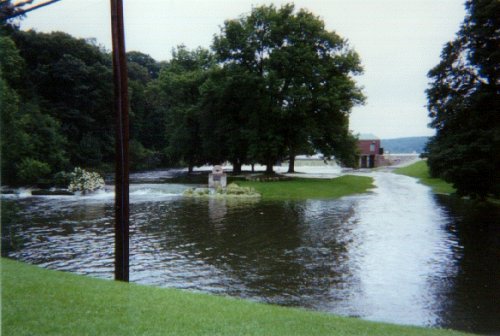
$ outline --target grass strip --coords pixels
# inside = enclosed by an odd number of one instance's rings
[[[407,335],[467,335],[460,332],[436,329],[428,329],[369,322],[351,318],[344,318],[322,313],[263,304],[242,300],[147,286],[98,279],[62,272],[47,270],[2,258],[1,263],[2,289],[2,335],[206,335]]]
[[[293,178],[289,180],[261,182],[255,181],[237,181],[238,186],[253,187],[257,192],[261,194],[263,199],[286,200],[325,199],[338,198],[350,195],[364,193],[374,187],[372,178],[364,176],[345,175],[340,177],[332,179],[306,178]]]
[[[405,167],[399,168],[394,170],[395,173],[412,177],[419,179],[422,184],[426,185],[431,187],[435,193],[442,194],[451,194],[456,192],[455,188],[450,184],[439,178],[434,178],[430,177],[427,161],[422,160],[415,163]]]

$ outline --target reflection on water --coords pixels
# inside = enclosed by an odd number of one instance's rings
[[[500,302],[499,231],[499,211],[493,208],[473,208],[462,202],[432,195],[427,188],[404,176],[377,173],[374,193],[338,200],[288,201],[232,200],[183,198],[179,196],[186,187],[181,185],[143,184],[131,186],[131,281],[235,296],[284,305],[305,307],[348,316],[358,316],[366,319],[398,323],[455,328],[486,333],[500,333],[500,314],[496,303]],[[83,197],[9,197],[2,199],[2,254],[45,267],[112,279],[113,275],[113,192],[109,190],[98,195]]]
[[[351,257],[357,260],[357,274],[360,281],[360,291],[353,298],[356,302],[356,307],[362,307],[361,315],[374,320],[391,322],[395,320],[407,324],[437,325],[441,302],[434,297],[439,289],[432,285],[432,281],[446,277],[455,277],[456,269],[454,257],[451,249],[456,243],[453,237],[449,236],[444,228],[447,221],[440,208],[436,208],[434,198],[427,188],[406,177],[395,177],[390,174],[380,174],[376,182],[378,187],[373,195],[360,202],[357,210],[359,221],[354,234],[355,240],[350,249]]]
[[[446,230],[458,243],[451,247],[456,260],[457,273],[456,277],[446,279],[440,284],[442,289],[440,299],[448,303],[442,307],[441,316],[443,323],[449,325],[453,324],[455,328],[499,335],[500,329],[500,207],[493,208],[488,206],[477,206],[473,207],[469,204],[441,196],[437,201],[443,208],[450,219],[447,223]]]

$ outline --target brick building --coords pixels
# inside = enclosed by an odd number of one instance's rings
[[[377,167],[383,164],[383,148],[380,147],[381,142],[379,138],[372,134],[360,134],[358,142],[359,156],[359,168],[372,168]]]

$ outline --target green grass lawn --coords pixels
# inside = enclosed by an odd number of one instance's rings
[[[431,178],[429,174],[429,170],[427,165],[427,161],[422,160],[410,165],[406,167],[399,168],[394,171],[395,173],[412,177],[419,179],[421,183],[427,185],[431,187],[435,193],[446,194],[451,194],[455,192],[455,190],[452,185],[438,178]]]
[[[252,181],[235,181],[239,186],[252,187],[261,194],[263,199],[281,199],[294,200],[319,199],[338,198],[349,195],[363,193],[374,187],[372,178],[363,176],[346,175],[332,179],[300,178],[293,178],[289,180],[264,182]]]
[[[455,331],[410,327],[368,322],[356,319],[336,317],[328,314],[256,303],[242,300],[147,286],[98,279],[61,272],[47,270],[2,258],[1,262],[2,298],[2,335],[141,335],[382,335],[386,336],[415,335],[466,335]]]

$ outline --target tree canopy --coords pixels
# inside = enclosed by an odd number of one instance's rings
[[[111,59],[109,53],[91,40],[77,39],[65,33],[57,32],[48,34],[31,31],[24,32],[12,27],[3,31],[0,42],[1,127],[2,131],[2,183],[14,184],[35,184],[42,181],[50,181],[53,175],[76,166],[107,171],[114,158],[114,121],[112,107],[112,79]],[[160,64],[147,55],[132,51],[129,55],[129,68],[131,100],[131,118],[133,122],[131,149],[132,169],[150,168],[160,163],[162,156],[157,154],[164,148],[165,138],[147,137],[148,129],[154,121],[151,104],[148,100],[148,86],[158,75]],[[156,125],[158,134],[165,135],[164,124]],[[30,172],[34,175],[27,179]]]
[[[275,162],[290,159],[289,171],[293,171],[294,155],[321,152],[326,156],[334,156],[346,164],[354,164],[356,142],[348,127],[349,112],[354,105],[363,103],[364,97],[353,78],[362,72],[359,57],[338,34],[326,30],[323,21],[306,10],[297,10],[290,4],[277,8],[272,5],[253,8],[250,14],[225,22],[210,49],[177,47],[168,61],[158,62],[148,55],[137,51],[127,52],[130,105],[130,148],[131,170],[138,170],[169,166],[187,165],[190,171],[196,166],[232,162],[235,172],[239,172],[243,164],[265,163],[270,173]],[[2,184],[34,184],[52,179],[58,172],[71,170],[76,166],[103,171],[110,170],[114,157],[114,136],[112,64],[110,53],[91,39],[79,39],[62,32],[42,33],[34,31],[21,31],[18,26],[3,21],[0,25],[0,71]],[[0,9],[6,13],[13,10],[5,1]]]
[[[208,50],[200,48],[194,51],[187,50],[183,45],[172,52],[172,59],[160,74],[159,83],[164,98],[162,104],[167,107],[166,124],[167,142],[165,148],[166,155],[171,162],[183,161],[189,168],[190,173],[195,166],[202,165],[207,162],[207,158],[203,151],[201,131],[201,97],[200,88],[206,79],[208,70],[212,63],[212,57]]]
[[[1,162],[2,182],[30,184],[42,179],[50,178],[51,173],[64,169],[68,163],[67,153],[65,149],[67,142],[61,131],[61,125],[59,121],[43,111],[36,98],[30,98],[24,95],[21,89],[25,75],[26,64],[15,44],[11,38],[4,36],[0,36],[0,102],[1,110],[0,127],[2,134],[0,141],[2,158]]]
[[[213,49],[222,67],[231,67],[239,72],[239,80],[253,86],[253,90],[258,93],[258,99],[253,99],[254,109],[248,117],[249,157],[258,162],[266,164],[270,173],[273,163],[287,157],[290,161],[289,171],[293,171],[293,164],[295,155],[319,150],[328,155],[336,154],[340,159],[346,159],[339,145],[349,144],[348,116],[352,107],[363,102],[364,97],[351,76],[361,74],[362,69],[358,55],[348,46],[347,41],[336,34],[325,29],[323,21],[311,13],[302,9],[296,12],[294,5],[288,4],[277,9],[274,5],[255,7],[248,16],[226,21],[220,34],[214,38]]]
[[[431,126],[436,129],[436,136],[432,138],[427,147],[428,162],[432,176],[440,177],[453,184],[459,194],[483,198],[491,194],[500,195],[500,106],[499,91],[500,79],[500,16],[500,2],[493,0],[467,0],[466,5],[467,14],[455,40],[446,44],[441,55],[441,62],[428,73],[432,81],[430,87],[427,91],[429,115],[432,119]]]

